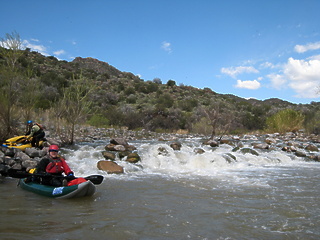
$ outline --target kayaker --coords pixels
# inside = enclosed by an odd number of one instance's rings
[[[32,137],[31,143],[32,147],[40,148],[39,147],[39,141],[43,139],[44,139],[45,135],[44,128],[43,126],[37,123],[33,123],[33,121],[29,120],[27,123],[27,131],[25,135],[26,135],[27,140],[30,140]]]
[[[66,186],[68,181],[63,181],[66,179],[64,178],[54,177],[57,176],[62,176],[63,173],[67,175],[68,180],[71,180],[75,178],[73,172],[68,165],[65,160],[65,159],[58,155],[59,149],[60,148],[56,145],[50,145],[49,150],[49,154],[46,156],[37,164],[35,172],[36,173],[44,174],[44,176],[40,178],[40,183],[45,184],[43,185],[62,186]]]

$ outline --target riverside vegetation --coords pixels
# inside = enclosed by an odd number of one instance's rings
[[[163,133],[186,133],[207,135],[210,139],[226,134],[289,132],[296,132],[302,129],[309,134],[318,134],[320,130],[320,102],[312,102],[308,104],[295,104],[278,99],[270,99],[262,101],[254,99],[245,99],[229,94],[219,94],[208,88],[200,89],[182,84],[178,85],[171,78],[164,83],[157,77],[151,80],[145,80],[129,72],[123,72],[105,62],[90,58],[77,57],[71,62],[61,61],[52,56],[44,56],[27,48],[22,50],[22,43],[18,33],[14,32],[1,39],[0,44],[0,137],[2,141],[14,135],[21,135],[24,131],[24,123],[31,119],[39,122],[46,126],[49,132],[60,137],[61,143],[72,144],[75,140],[75,133],[80,125],[108,128],[112,128]]]

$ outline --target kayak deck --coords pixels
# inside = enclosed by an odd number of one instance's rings
[[[40,195],[53,198],[61,199],[74,198],[88,196],[92,196],[95,192],[95,188],[94,184],[90,181],[88,181],[75,185],[63,187],[57,187],[39,184],[38,183],[30,182],[26,183],[24,179],[20,179],[19,184],[22,189],[33,192]]]

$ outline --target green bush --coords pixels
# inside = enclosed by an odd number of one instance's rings
[[[283,133],[292,131],[293,132],[303,128],[304,119],[304,115],[301,113],[292,109],[284,109],[286,110],[282,110],[270,117],[266,119],[267,132],[276,132]]]
[[[101,115],[94,115],[89,119],[88,124],[96,127],[108,127],[109,125],[109,120],[103,116]]]

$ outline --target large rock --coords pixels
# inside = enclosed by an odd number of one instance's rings
[[[124,151],[132,151],[136,149],[134,146],[130,145],[116,145],[112,143],[109,144],[105,146],[105,150],[110,151],[119,151],[117,152]]]
[[[105,171],[109,174],[117,174],[124,173],[124,171],[123,167],[120,166],[114,162],[110,161],[102,160],[103,161],[99,161],[97,164],[98,169],[101,170]]]
[[[248,153],[254,155],[259,156],[258,152],[250,148],[244,148],[240,149],[240,152],[243,154],[247,154]]]
[[[206,153],[204,152],[206,151],[201,148],[196,148],[192,151],[197,154],[201,154]]]
[[[112,160],[113,162],[116,158],[116,155],[114,153],[106,151],[103,151],[102,153],[103,157],[107,160]]]
[[[123,138],[114,138],[110,140],[110,143],[116,145],[121,145],[125,146],[129,145],[127,141]]]
[[[133,153],[129,153],[127,157],[126,161],[132,163],[136,163],[140,161],[141,159],[139,155],[137,155],[139,154],[135,152]]]
[[[219,142],[211,139],[209,140],[203,144],[210,145],[212,147],[219,147]]]
[[[314,151],[318,152],[319,150],[317,146],[313,144],[308,144],[305,149],[309,151]]]
[[[180,142],[174,142],[170,144],[170,147],[174,150],[180,150],[182,146]]]
[[[274,138],[268,137],[265,139],[265,143],[270,144],[268,145],[275,144],[277,143],[277,140]]]
[[[253,143],[253,147],[259,149],[268,149],[269,147],[270,146],[266,143]]]
[[[233,154],[229,153],[225,153],[227,154],[223,154],[222,156],[228,163],[237,162],[236,158]]]
[[[35,148],[27,148],[26,147],[25,152],[29,157],[33,158],[38,157],[42,157],[46,155],[47,153],[47,148],[43,148],[42,150],[39,150]]]

